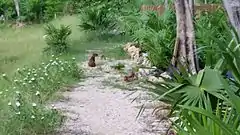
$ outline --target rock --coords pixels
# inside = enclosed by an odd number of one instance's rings
[[[129,42],[131,43],[127,43],[124,47],[124,51],[128,52],[127,53],[133,61],[137,62],[140,57],[140,55],[141,49],[137,47],[136,48],[137,44],[135,43]]]
[[[137,44],[133,42],[130,42],[125,45],[124,46],[124,51],[128,51],[128,47],[129,48],[132,46],[136,46]]]
[[[164,78],[171,79],[172,78],[167,72],[163,72],[160,76]]]
[[[148,79],[148,81],[155,82],[163,82],[165,81],[161,78],[160,78],[153,76],[149,76]]]

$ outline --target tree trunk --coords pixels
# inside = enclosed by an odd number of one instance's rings
[[[180,64],[187,67],[188,71],[193,74],[197,73],[198,69],[198,60],[196,54],[196,48],[194,30],[193,21],[192,17],[193,19],[192,13],[193,15],[193,3],[189,2],[189,0],[175,0],[176,17],[177,23],[177,36],[175,44],[174,52],[172,60],[172,65],[176,67],[178,67]]]
[[[237,30],[238,36],[240,39],[240,1],[238,0],[223,0],[224,5],[225,9],[227,12],[229,20],[234,28]]]
[[[17,12],[18,20],[20,17],[20,9],[19,5],[20,1],[19,3],[20,0],[14,0],[16,12]]]

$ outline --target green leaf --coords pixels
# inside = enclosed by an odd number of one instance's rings
[[[205,110],[200,108],[189,106],[179,105],[180,108],[186,109],[190,111],[196,112],[205,116],[206,116],[212,120],[219,126],[220,126],[223,132],[228,135],[235,135],[235,134],[234,130],[230,128],[230,127],[223,122],[217,117]]]

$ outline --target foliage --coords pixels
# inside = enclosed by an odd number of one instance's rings
[[[20,17],[21,21],[28,22],[35,22],[48,21],[56,17],[56,16],[60,16],[65,14],[68,13],[77,13],[78,3],[81,0],[68,0],[70,1],[64,0],[21,0],[20,3]],[[3,16],[7,19],[5,20],[12,20],[16,19],[17,15],[16,16],[15,6],[13,0],[1,0],[0,5],[0,15],[5,15]]]
[[[44,51],[49,51],[55,53],[63,53],[67,52],[69,48],[68,43],[68,38],[72,31],[71,30],[69,26],[62,25],[61,24],[59,29],[57,28],[52,24],[48,24],[45,28],[46,40],[48,47],[44,49],[46,50]]]
[[[109,28],[111,23],[112,23],[112,21],[109,15],[109,12],[104,6],[103,9],[99,8],[101,9],[93,8],[85,9],[85,10],[81,12],[81,24],[79,25],[82,29],[87,30],[97,30],[102,31],[107,28]]]
[[[231,34],[228,29],[227,26],[227,19],[225,14],[222,10],[218,10],[218,11],[211,13],[202,13],[200,18],[196,20],[195,24],[196,26],[196,40],[198,48],[198,53],[200,58],[201,64],[202,67],[207,66],[214,67],[214,66],[217,62],[217,60],[221,57],[219,48],[219,44],[227,44],[231,39]]]
[[[223,135],[227,134],[232,135],[240,134],[239,130],[240,122],[240,109],[238,103],[240,100],[239,93],[240,85],[240,68],[239,53],[240,55],[239,46],[240,41],[237,37],[231,41],[229,45],[220,44],[218,49],[221,56],[218,60],[217,64],[215,65],[214,69],[206,67],[202,70],[196,75],[189,75],[183,66],[178,71],[173,69],[174,75],[172,80],[169,80],[163,83],[151,83],[157,87],[150,90],[157,95],[156,100],[162,100],[172,105],[172,111],[171,115],[178,118],[174,120],[174,126],[177,130],[178,134],[185,135],[199,135],[203,134],[210,135]],[[227,78],[222,75],[227,69],[233,74],[234,78]],[[236,37],[235,35],[232,37]]]
[[[66,60],[53,56],[52,55],[52,59],[34,67],[30,68],[26,67],[22,69],[18,69],[14,76],[15,77],[10,77],[6,74],[2,74],[1,79],[1,88],[0,95],[1,99],[0,102],[1,106],[0,117],[2,121],[0,124],[0,134],[6,134],[10,135],[23,134],[27,135],[38,134],[48,134],[53,132],[55,128],[61,124],[62,120],[60,113],[56,110],[54,106],[47,109],[45,105],[47,101],[53,97],[54,93],[60,89],[63,86],[81,78],[81,72],[78,68],[75,59]]]
[[[14,1],[8,0],[1,0],[0,3],[0,15],[4,15],[5,17],[5,19],[11,18],[16,16],[14,4]]]
[[[126,31],[126,33],[130,35],[133,39],[133,40],[138,42],[141,46],[140,45],[141,49],[149,54],[148,57],[152,64],[156,67],[166,69],[170,60],[172,51],[173,51],[174,39],[176,35],[175,30],[175,17],[174,13],[170,10],[167,10],[162,16],[158,16],[157,13],[149,12],[144,13],[140,13],[133,15],[125,16],[121,18],[121,28]]]

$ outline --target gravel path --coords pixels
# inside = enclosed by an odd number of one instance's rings
[[[140,90],[130,96],[127,96],[133,92],[119,88],[113,87],[109,85],[106,85],[106,81],[113,81],[120,82],[121,76],[117,73],[107,73],[110,71],[102,71],[103,67],[106,69],[103,64],[97,68],[87,69],[86,67],[86,63],[82,64],[85,71],[86,77],[83,82],[80,82],[78,87],[70,91],[63,93],[66,100],[60,102],[55,103],[55,105],[59,110],[63,111],[67,118],[62,128],[58,131],[57,135],[160,135],[165,134],[170,124],[168,121],[164,120],[161,121],[156,119],[154,115],[152,115],[153,108],[151,107],[145,110],[143,114],[137,119],[136,118],[137,115],[142,102],[147,102],[150,97],[144,92]],[[138,99],[131,103],[131,102],[137,95],[141,94]],[[110,64],[109,63],[105,63],[105,66]],[[126,63],[130,63],[127,60]]]

